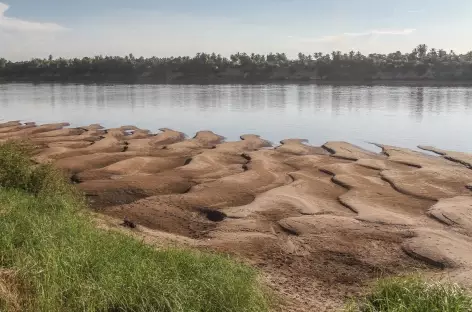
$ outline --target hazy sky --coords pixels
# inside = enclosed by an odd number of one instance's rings
[[[0,0],[0,57],[17,60],[50,55],[70,57],[103,54],[121,55],[132,53],[137,56],[164,56],[193,55],[197,52],[215,52],[227,55],[238,51],[259,53],[284,52],[292,56],[298,53],[327,52],[334,50],[359,50],[364,53],[377,52],[409,51],[419,43],[425,43],[429,46],[462,52],[472,50],[472,0],[312,0],[105,0]]]

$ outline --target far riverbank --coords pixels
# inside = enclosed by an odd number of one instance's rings
[[[261,80],[238,78],[227,79],[215,78],[195,78],[169,79],[157,80],[137,78],[109,79],[99,79],[61,78],[35,79],[27,78],[5,79],[0,77],[0,84],[26,83],[37,84],[48,84],[52,83],[65,84],[105,85],[140,85],[144,84],[153,85],[232,85],[236,84],[249,85],[299,85],[342,86],[395,86],[424,87],[455,87],[459,86],[468,87],[472,87],[472,80],[438,80],[422,79],[400,80],[388,79],[362,80],[332,80],[310,79],[298,79],[294,78]]]

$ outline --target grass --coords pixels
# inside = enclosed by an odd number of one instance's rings
[[[349,312],[472,312],[472,296],[459,286],[454,284],[427,281],[418,276],[409,276],[405,277],[396,277],[379,280],[374,286],[370,294],[363,298],[358,302],[353,303],[345,310]]]
[[[64,311],[109,312],[159,311],[166,312],[227,312],[232,311],[263,312],[269,310],[266,297],[259,284],[257,272],[248,266],[231,260],[226,256],[187,250],[171,249],[156,250],[123,234],[96,229],[89,215],[84,212],[84,202],[59,172],[49,166],[30,164],[29,148],[23,144],[8,142],[0,146],[0,311],[17,312],[60,312]]]

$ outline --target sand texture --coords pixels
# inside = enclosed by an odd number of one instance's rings
[[[343,142],[328,142],[321,147],[311,146],[299,139],[286,139],[276,146],[256,135],[243,135],[239,141],[228,142],[221,136],[209,131],[200,131],[192,139],[177,131],[162,128],[157,134],[131,126],[103,130],[98,124],[71,129],[67,123],[40,125],[13,121],[0,124],[0,141],[11,139],[27,139],[38,147],[33,160],[39,163],[52,163],[61,168],[86,196],[92,208],[100,214],[110,227],[117,227],[125,219],[137,225],[135,229],[120,228],[151,243],[168,242],[231,254],[259,268],[268,284],[282,299],[282,311],[334,311],[340,308],[349,297],[359,294],[369,282],[380,276],[401,274],[421,270],[429,274],[441,274],[466,285],[472,285],[472,155],[429,147],[423,149],[435,152],[438,156],[393,146],[379,145],[383,152],[377,153]]]

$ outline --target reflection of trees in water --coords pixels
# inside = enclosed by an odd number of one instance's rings
[[[49,87],[50,100],[50,104],[54,109],[56,106],[56,89],[55,84],[50,84]]]
[[[361,110],[366,109],[370,111],[375,104],[374,101],[374,97],[375,95],[372,88],[366,87],[352,86],[348,87],[340,86],[330,87],[331,96],[329,102],[332,112],[336,115],[340,115],[344,109],[350,112],[355,111],[357,112]]]
[[[410,117],[420,121],[426,114],[440,114],[446,112],[457,112],[465,109],[472,110],[472,88],[454,87],[381,87],[314,85],[209,85],[205,86],[193,85],[77,85],[40,84],[38,85],[0,85],[0,105],[7,107],[18,103],[47,105],[64,107],[83,106],[104,109],[151,106],[180,109],[184,108],[211,111],[227,110],[245,112],[269,110],[284,111],[288,108],[294,109],[306,114],[315,114],[319,112],[329,112],[336,116],[345,112],[380,111],[394,114],[400,112],[408,113]]]
[[[354,96],[355,98],[355,87],[349,87],[344,91],[346,102],[346,106],[349,112],[351,112],[353,107],[355,107]]]
[[[261,86],[260,88],[256,88],[256,93],[252,95],[253,105],[256,111],[260,110],[264,110],[267,106],[270,100],[268,97],[268,93],[272,92],[268,89],[270,87],[266,86]]]
[[[71,102],[75,106],[77,106],[81,104],[81,102],[84,92],[83,93],[84,87],[83,85],[75,85],[73,86],[75,93],[76,94],[72,97]]]
[[[369,87],[363,87],[325,86],[318,89],[310,89],[315,92],[310,99],[309,93],[302,90],[298,90],[297,105],[302,110],[313,103],[318,110],[326,110],[330,108],[333,115],[340,115],[344,110],[349,112],[365,110],[370,111],[374,109],[393,113],[401,110],[405,110],[416,120],[421,121],[425,112],[440,114],[446,111],[456,111],[462,108],[467,108],[472,107],[472,89],[458,88],[402,87],[397,88]]]
[[[408,88],[401,87],[399,88],[395,88],[387,87],[386,90],[387,97],[385,102],[386,106],[385,106],[388,111],[397,111],[401,106],[404,100],[405,96],[405,92]]]
[[[410,116],[411,116],[417,120],[417,121],[421,121],[423,117],[424,107],[424,88],[422,87],[418,87],[410,90],[409,95],[409,103],[408,107]]]
[[[250,92],[246,93],[246,97],[248,97],[251,105],[251,110],[259,110],[265,106],[265,91],[263,87],[261,86],[257,86],[253,88],[252,88]],[[246,99],[241,99],[244,100]]]
[[[193,86],[188,86],[178,85],[169,88],[164,94],[164,89],[161,97],[163,104],[167,105],[166,106],[178,108],[185,107],[189,107],[193,104],[190,103],[190,99],[188,90],[192,90]]]
[[[427,111],[433,113],[439,114],[444,112],[448,112],[455,111],[462,108],[467,108],[468,103],[467,97],[470,96],[471,90],[466,88],[452,88],[439,87],[435,88],[425,88],[425,97],[428,97],[425,101],[427,106]]]
[[[341,87],[335,86],[337,87],[332,87],[331,92],[331,103],[332,111],[334,114],[335,115],[340,115],[342,103],[341,98]]]
[[[195,87],[194,91],[195,93],[194,97],[195,105],[201,110],[205,110],[203,111],[209,110],[216,109],[218,106],[217,102],[221,91],[213,86],[207,86],[201,88]]]
[[[192,92],[193,100],[192,107],[196,107],[202,110],[221,109],[227,108],[232,111],[258,111],[270,108],[282,109],[286,107],[287,88],[283,86],[251,85],[214,85],[212,86],[196,86]]]
[[[96,105],[96,95],[95,90],[91,89],[94,87],[89,86],[85,86],[83,90],[83,94],[82,99],[83,97],[83,102],[81,102],[81,105],[83,105],[87,107]]]
[[[95,87],[96,105],[100,108],[105,108],[106,106],[106,98],[105,87],[101,85]]]
[[[131,104],[131,109],[132,107],[133,111],[136,106],[136,99],[137,95],[136,90],[136,85],[130,85],[127,89],[126,95],[127,93],[127,98],[130,104]]]
[[[10,88],[7,87],[7,85],[0,84],[0,102],[1,106],[6,108],[7,107],[9,106],[9,97],[10,99],[9,92]],[[1,114],[0,116],[0,120],[2,118]]]
[[[235,85],[230,87],[229,91],[226,95],[224,101],[228,106],[231,111],[247,111],[250,107],[254,107],[256,109],[263,107],[263,103],[258,103],[258,101],[255,101],[254,104],[250,103],[251,90],[248,89],[247,86]]]
[[[330,110],[334,115],[340,115],[345,110],[349,112],[353,111],[358,112],[364,110],[381,110],[394,113],[400,110],[407,110],[412,117],[418,120],[422,119],[425,112],[431,112],[440,113],[452,107],[456,109],[464,105],[472,105],[472,97],[472,90],[459,88],[455,90],[448,88],[414,87],[374,87],[352,86],[324,86],[302,85],[245,85],[221,86],[216,85],[212,86],[182,86],[173,88],[171,105],[187,107],[191,106],[206,110],[228,108],[234,111],[258,111],[266,109],[274,109],[282,111],[291,105],[299,111],[313,112]],[[469,100],[463,100],[467,93]],[[175,99],[181,105],[175,105]]]
[[[306,87],[298,85],[296,88],[297,98],[296,103],[298,112],[299,111],[303,111],[304,107],[309,108],[316,104],[315,94],[318,93],[312,89],[317,87],[315,85],[309,86],[311,87]]]
[[[469,109],[472,109],[472,89],[466,89],[464,93],[465,93],[464,96],[465,101],[464,102],[465,107]]]
[[[267,104],[267,108],[282,110],[286,108],[287,95],[287,91],[290,86],[272,86],[268,91],[266,94]]]
[[[316,87],[316,90],[313,90],[314,94],[315,106],[315,111],[323,111],[325,110],[325,106],[332,105],[331,103],[332,95],[332,88],[320,87]]]
[[[367,87],[366,89],[366,93],[367,103],[366,101],[367,108],[370,112],[371,111],[374,105],[374,95],[373,88],[371,87]],[[362,105],[362,101],[361,97],[356,97],[356,105],[361,105]],[[360,106],[356,106],[358,107]]]

